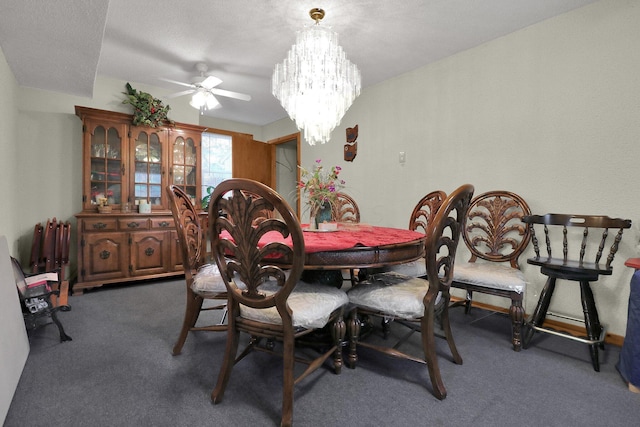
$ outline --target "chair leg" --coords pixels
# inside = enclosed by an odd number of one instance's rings
[[[589,340],[598,340],[602,331],[602,327],[600,323],[592,291],[588,281],[580,281],[581,297],[586,330]],[[599,372],[599,361],[598,348],[600,343],[589,344],[593,368],[595,371]]]
[[[282,412],[281,426],[292,426],[293,406],[293,391],[295,379],[294,378],[294,366],[295,362],[294,351],[294,340],[292,330],[289,334],[285,331],[283,339],[283,379]]]
[[[521,299],[517,299],[512,298],[509,312],[512,324],[512,343],[514,351],[520,351],[522,347],[522,328],[524,321],[524,311]],[[521,298],[521,296],[517,297]]]
[[[173,348],[172,354],[175,356],[180,354],[187,337],[190,329],[194,326],[197,321],[199,314],[203,304],[203,299],[189,290],[187,296],[185,314],[181,331],[179,336]]]
[[[449,314],[449,298],[443,298],[443,305],[442,312],[440,317],[442,330],[444,333],[445,338],[449,346],[451,353],[453,357],[454,363],[458,364],[462,364],[463,362],[462,358],[458,351],[452,334],[450,321]],[[435,321],[436,316],[433,316]]]
[[[473,293],[471,290],[467,290],[466,293],[466,297],[464,305],[465,305],[465,314],[469,314],[471,309],[472,301],[472,297]]]
[[[541,326],[544,322],[556,284],[556,279],[549,276],[542,291],[538,302],[530,321],[531,325],[536,326]],[[536,330],[533,327],[529,326],[526,330],[523,339],[523,347],[527,349]]]
[[[435,349],[436,344],[433,326],[434,325],[433,310],[430,310],[430,312],[422,318],[421,325],[421,332],[423,348],[425,357],[425,361],[427,365],[432,386],[434,396],[440,400],[446,398],[447,393],[441,377]],[[448,323],[447,314],[443,314],[443,323]]]
[[[346,333],[346,325],[342,314],[332,323],[331,331],[334,347],[335,345],[334,358],[334,370],[336,374],[340,374],[343,363],[342,350],[342,346]]]
[[[233,368],[235,364],[240,332],[235,329],[235,325],[232,325],[233,321],[231,319],[227,333],[227,340],[225,348],[224,358],[219,373],[216,386],[212,392],[211,397],[212,402],[216,404],[221,402]]]
[[[349,354],[348,352],[347,362],[348,368],[355,369],[358,358],[357,353],[357,344],[359,337],[361,325],[357,314],[357,310],[353,309],[349,315],[348,326]]]
[[[382,317],[384,318],[381,318],[381,326],[383,334],[383,338],[386,339],[388,338],[390,333],[390,329],[391,319],[386,318]]]

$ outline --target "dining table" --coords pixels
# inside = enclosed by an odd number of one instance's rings
[[[311,229],[308,224],[302,223],[301,227],[303,231],[305,246],[305,258],[304,267],[306,276],[312,275],[315,281],[320,281],[340,286],[342,282],[342,270],[365,269],[370,269],[406,263],[424,258],[426,237],[423,233],[406,229],[357,223],[337,223],[337,228],[330,230]],[[272,242],[280,242],[291,245],[291,237],[283,237],[279,232],[269,231],[263,235],[259,242],[260,247]],[[288,261],[283,257],[281,264],[286,267]]]
[[[371,225],[360,223],[338,223],[337,228],[330,230],[310,229],[308,224],[301,224],[303,231],[305,246],[305,257],[303,278],[312,277],[314,281],[318,281],[341,286],[342,282],[342,270],[367,269],[396,265],[417,260],[424,257],[426,236],[422,233],[406,229]],[[272,231],[264,234],[259,242],[260,246],[275,242],[290,243],[290,237],[285,238],[278,232]],[[282,265],[286,265],[286,259],[283,259]]]

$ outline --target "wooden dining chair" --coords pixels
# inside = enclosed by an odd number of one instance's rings
[[[434,330],[434,313],[436,298],[439,292],[444,303],[442,317],[442,327],[455,363],[462,364],[462,359],[457,349],[452,335],[448,313],[448,306],[450,298],[449,289],[453,274],[456,251],[465,214],[473,195],[474,187],[468,184],[460,187],[444,200],[432,221],[428,224],[426,232],[426,255],[425,260],[428,279],[414,277],[391,272],[377,274],[348,291],[350,304],[354,307],[350,314],[348,325],[349,331],[349,346],[348,365],[355,368],[358,358],[357,349],[361,347],[372,349],[393,357],[419,362],[427,365],[431,382],[433,394],[439,399],[444,399],[447,394],[441,375],[436,354],[436,346]],[[392,319],[398,323],[410,326],[411,330],[421,333],[424,358],[419,358],[401,350],[401,345],[408,336],[405,335],[392,345],[379,345],[360,339],[360,315],[374,316]]]
[[[342,365],[342,345],[346,328],[342,313],[349,300],[345,292],[337,288],[315,283],[306,283],[299,280],[304,269],[305,251],[304,236],[296,214],[282,197],[272,189],[256,181],[245,179],[228,179],[218,185],[212,195],[209,207],[209,217],[212,252],[227,289],[229,314],[226,347],[216,386],[211,395],[212,401],[217,404],[222,400],[233,369],[247,354],[255,350],[281,356],[283,360],[282,410],[281,425],[288,426],[292,423],[294,385],[320,367],[329,358],[333,356],[333,368],[339,375]],[[296,341],[325,326],[330,330],[332,341],[317,353],[303,355],[296,351]],[[291,240],[290,244],[276,241],[260,244],[261,239],[268,238],[267,233]],[[265,209],[274,212],[274,216],[255,224],[255,220]],[[248,345],[238,354],[241,333],[249,336]],[[296,362],[306,365],[306,369],[296,377],[293,370]],[[262,376],[251,381],[252,396],[263,380]],[[236,397],[246,401],[247,395]],[[245,193],[256,194],[257,198],[249,196]]]
[[[471,255],[467,263],[457,263],[452,283],[452,287],[466,290],[466,298],[455,305],[464,304],[466,314],[470,311],[474,292],[506,298],[510,299],[509,315],[511,322],[511,340],[514,351],[520,351],[522,347],[522,327],[524,323],[524,310],[523,303],[526,287],[526,280],[519,266],[519,258],[526,248],[530,240],[530,229],[522,222],[522,218],[531,213],[529,206],[522,197],[512,192],[499,190],[482,193],[475,197],[472,201],[465,219],[465,225],[462,232],[463,240]]]
[[[59,270],[60,280],[52,283],[54,292],[50,296],[53,307],[59,307],[63,311],[69,311],[71,308],[68,303],[69,289],[69,281],[67,278],[67,268],[69,265],[69,257],[71,230],[71,224],[68,222],[58,221],[55,217],[52,219],[48,219],[45,226],[37,222],[35,226],[30,258],[29,267],[32,274],[48,272],[55,270]]]
[[[360,211],[358,205],[352,197],[342,192],[337,192],[335,201],[332,204],[332,220],[336,222],[356,223],[360,223]]]
[[[169,185],[166,189],[181,251],[185,275],[186,295],[186,303],[184,319],[179,336],[173,348],[173,355],[179,355],[190,331],[226,331],[227,327],[225,322],[226,306],[226,288],[215,264],[207,263],[205,255],[206,243],[205,239],[206,231],[202,228],[198,212],[192,203],[190,198],[179,186]],[[220,321],[214,324],[200,325],[196,326],[201,311],[223,310]],[[204,300],[218,300],[216,302],[203,306]]]
[[[415,206],[411,214],[409,222],[409,230],[418,231],[426,234],[429,225],[433,220],[438,210],[448,195],[443,191],[437,190],[429,193],[422,197]],[[418,260],[389,267],[385,270],[416,277],[426,278],[426,266],[423,259]]]
[[[332,221],[346,223],[360,223],[360,211],[358,205],[352,197],[342,192],[337,192],[335,201],[332,204]],[[355,269],[349,269],[349,279],[353,287],[358,283],[359,279]]]

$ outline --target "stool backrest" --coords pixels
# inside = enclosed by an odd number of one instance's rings
[[[548,214],[544,215],[530,215],[523,218],[523,222],[527,223],[532,234],[532,238],[536,259],[542,260],[538,239],[535,233],[534,224],[543,225],[547,264],[549,260],[554,260],[557,265],[574,265],[578,268],[587,268],[596,270],[601,274],[611,274],[611,264],[617,251],[624,229],[631,228],[631,220],[601,216],[564,214]],[[580,228],[581,240],[578,252],[569,252],[570,228]],[[553,256],[552,243],[555,239],[554,229],[561,229],[562,239],[562,258]],[[617,231],[608,252],[604,266],[600,264],[609,235],[609,229]],[[595,252],[592,257],[587,255],[591,252]],[[595,235],[589,233],[595,229]],[[593,250],[589,251],[593,246]]]

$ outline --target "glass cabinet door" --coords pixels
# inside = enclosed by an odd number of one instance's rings
[[[197,160],[198,158],[196,144],[193,138],[187,136],[179,135],[172,138],[172,149],[171,184],[178,186],[189,196],[193,204],[198,208],[197,199],[197,179]]]
[[[93,130],[90,140],[90,171],[89,184],[90,190],[89,199],[85,201],[87,205],[96,206],[105,201],[109,205],[122,205],[122,195],[124,168],[122,154],[122,136],[118,128],[114,127],[106,127],[102,125],[97,125]]]
[[[133,132],[134,138],[132,141],[132,166],[134,171],[133,176],[133,203],[137,205],[143,202],[149,203],[153,209],[159,209],[165,207],[163,189],[165,187],[164,178],[163,150],[165,144],[163,131],[154,131],[147,128],[142,129],[134,127]]]

